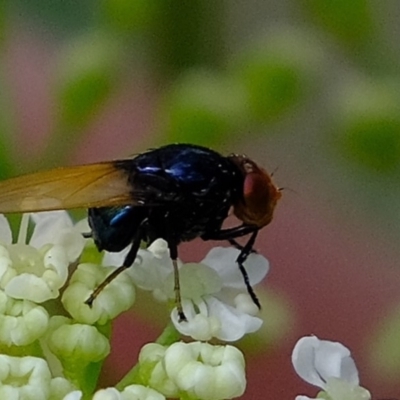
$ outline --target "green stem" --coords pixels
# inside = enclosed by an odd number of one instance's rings
[[[127,386],[133,384],[140,384],[140,366],[141,365],[137,364],[122,378],[122,380],[115,385],[116,389],[121,391]]]
[[[172,323],[170,322],[165,328],[161,334],[156,341],[156,343],[164,346],[168,346],[176,342],[181,338],[180,334],[176,329]]]
[[[180,334],[175,328],[171,322],[165,327],[165,328],[161,334],[155,342],[158,344],[165,346],[168,346],[180,340]],[[122,379],[115,387],[119,390],[123,390],[127,386],[133,384],[141,384],[140,369],[140,364],[136,364]]]

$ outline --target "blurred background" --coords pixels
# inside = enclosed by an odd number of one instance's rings
[[[273,222],[261,232],[256,248],[270,260],[271,271],[263,287],[256,289],[263,305],[264,328],[239,344],[248,358],[248,388],[244,399],[292,399],[300,392],[314,397],[316,390],[301,382],[293,371],[289,355],[299,336],[314,334],[325,339],[340,341],[351,349],[360,371],[361,384],[372,392],[374,399],[400,397],[400,243],[400,3],[395,0],[250,0],[244,1],[180,0],[12,0],[0,2],[0,178],[51,167],[125,157],[170,142],[198,143],[228,154],[232,152],[246,153],[274,173],[275,182],[285,189]],[[155,340],[166,321],[166,309],[141,293],[133,311],[120,317],[115,326],[112,355],[108,358],[101,385],[112,385],[130,368],[143,344]],[[181,246],[181,258],[201,260],[212,244],[196,241]]]

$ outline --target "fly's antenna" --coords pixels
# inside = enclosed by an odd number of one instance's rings
[[[299,195],[299,193],[292,189],[287,187],[278,187],[278,191],[280,192],[285,191],[283,190],[289,191],[298,195]],[[280,165],[276,166],[274,170],[270,173],[270,174],[271,179],[278,170],[279,168],[279,166]]]
[[[279,167],[278,165],[276,168],[275,166],[275,168],[270,174],[270,175],[272,178],[277,171],[278,171]],[[281,190],[280,187],[279,190]]]
[[[279,187],[278,190],[279,191],[281,192],[285,190],[288,191],[289,191],[298,195],[299,195],[299,193],[293,189],[286,187]]]

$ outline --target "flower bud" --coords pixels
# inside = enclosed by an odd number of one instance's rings
[[[49,317],[48,313],[44,308],[26,300],[15,300],[5,294],[4,292],[0,291],[0,343],[7,346],[13,346],[11,345],[22,346],[29,345],[42,336],[48,327]]]
[[[178,386],[181,391],[185,391],[188,395],[198,399],[205,400],[229,399],[240,396],[244,393],[246,385],[245,370],[244,372],[245,363],[243,355],[238,349],[232,346],[213,346],[209,344],[200,342],[186,343],[180,342],[172,345],[167,349],[164,359],[164,366],[168,377]]]
[[[129,385],[121,392],[114,388],[110,388],[102,389],[96,392],[93,397],[93,400],[165,400],[164,396],[153,389],[140,385]]]
[[[170,380],[165,371],[163,362],[166,350],[166,347],[163,346],[156,343],[150,343],[142,347],[139,357],[140,370],[142,383],[145,384],[162,393],[169,398],[177,397],[179,393],[178,387]]]
[[[82,364],[99,361],[105,358],[108,354],[110,350],[110,345],[106,337],[100,333],[98,331],[95,327],[81,324],[74,324],[72,325],[63,325],[56,329],[51,335],[49,339],[49,346],[51,351],[62,360],[66,360],[73,359]]]
[[[0,355],[0,399],[22,399],[27,400],[48,399],[51,389],[51,374],[45,360],[39,358],[27,356],[28,357],[12,357],[4,355]]]
[[[94,289],[108,276],[113,269],[103,267],[93,264],[80,264],[71,278],[69,285],[64,292],[62,298],[63,305],[73,318],[79,322],[89,324],[104,324],[132,306],[135,299],[135,293],[134,286],[131,280],[123,273],[118,276],[103,289],[96,298],[91,307],[85,303]]]

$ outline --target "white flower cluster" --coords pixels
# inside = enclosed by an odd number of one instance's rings
[[[187,322],[179,322],[176,306],[171,313],[171,318],[174,325],[179,332],[196,340],[206,341],[215,338],[228,342],[237,341],[246,334],[257,331],[261,326],[263,321],[256,316],[259,310],[248,295],[243,278],[238,268],[234,268],[239,250],[231,248],[216,247],[209,252],[205,259],[198,263],[180,264],[179,273],[180,279],[182,303]],[[133,267],[126,271],[137,287],[152,292],[156,299],[163,301],[175,299],[173,269],[167,244],[164,240],[158,239],[146,250],[140,250]],[[246,263],[250,283],[253,287],[264,279],[269,269],[268,261],[262,256],[257,254],[250,254]],[[111,266],[120,266],[126,254],[126,250],[119,253],[106,253],[102,265]]]
[[[45,302],[59,298],[60,291],[67,282],[70,264],[76,261],[84,249],[85,241],[81,233],[73,224],[66,212],[50,212],[23,216],[17,241],[13,244],[11,229],[6,218],[0,214],[0,398],[43,399],[61,400],[70,393],[81,387],[85,371],[94,364],[103,360],[110,351],[109,339],[100,332],[94,323],[103,324],[133,304],[134,290],[132,282],[128,304],[123,305],[112,302],[113,314],[109,308],[99,311],[99,306],[89,311],[91,315],[85,322],[75,318],[76,311],[73,306],[65,305],[72,318],[49,314]],[[35,224],[29,243],[26,242],[30,218]],[[97,283],[93,283],[92,287],[87,290],[87,296]],[[24,357],[16,357],[15,354],[24,354]],[[71,279],[76,280],[77,271]]]
[[[116,399],[127,400],[178,398],[213,400],[234,398],[243,394],[246,385],[243,354],[233,346],[215,346],[202,342],[184,343],[178,342],[168,346],[149,344],[143,348],[131,379],[120,387],[104,389],[94,392],[99,372],[101,364],[110,351],[109,337],[104,336],[112,319],[133,305],[135,298],[135,286],[152,292],[157,299],[174,303],[173,270],[166,242],[156,240],[147,250],[140,250],[133,266],[107,285],[90,308],[85,302],[93,290],[116,266],[120,266],[125,253],[105,254],[102,265],[91,263],[79,263],[69,279],[68,267],[79,259],[85,247],[85,240],[66,212],[47,212],[23,216],[17,241],[13,244],[11,230],[5,216],[0,217],[0,398],[71,400],[91,398],[98,400]],[[188,321],[178,322],[176,307],[171,312],[171,319],[177,331],[194,339],[203,341],[215,338],[225,341],[234,341],[260,328],[262,321],[256,315],[258,310],[249,297],[241,275],[234,265],[239,250],[234,249],[214,248],[200,264],[180,264],[180,277],[184,311]],[[261,281],[268,271],[268,263],[262,256],[251,254],[246,265],[252,286]],[[48,300],[60,301],[71,317],[49,313]],[[27,237],[30,220],[35,224],[29,243]]]
[[[243,395],[246,385],[244,356],[233,346],[217,346],[201,342],[216,338],[223,341],[233,342],[260,328],[263,321],[257,317],[258,310],[249,297],[240,272],[234,265],[239,251],[231,248],[213,248],[201,263],[179,264],[182,301],[187,321],[179,322],[176,307],[171,310],[171,319],[176,331],[197,341],[190,343],[167,341],[169,346],[153,343],[142,347],[137,364],[117,387],[95,391],[101,364],[110,351],[109,337],[104,334],[115,317],[132,306],[135,299],[135,287],[151,291],[156,299],[173,304],[175,298],[173,268],[166,242],[158,239],[146,250],[140,250],[133,266],[113,280],[97,297],[92,308],[84,303],[93,290],[116,267],[121,265],[127,251],[105,254],[101,265],[94,263],[82,263],[78,265],[67,283],[69,266],[78,260],[86,244],[81,232],[65,212],[49,212],[23,216],[17,241],[13,244],[11,230],[5,217],[0,215],[0,399],[83,400],[162,400],[175,398],[195,400],[214,400],[234,398]],[[309,383],[322,389],[317,397],[329,400],[371,400],[370,392],[359,385],[358,372],[349,350],[339,343],[322,340],[311,336],[300,339],[293,350],[292,363],[299,376]],[[250,284],[255,285],[266,276],[269,266],[265,257],[251,253],[246,263]],[[49,300],[59,299],[63,287],[61,302],[70,317],[51,314],[46,307]],[[30,218],[35,224],[29,243],[25,242]],[[300,394],[295,400],[316,400]]]

